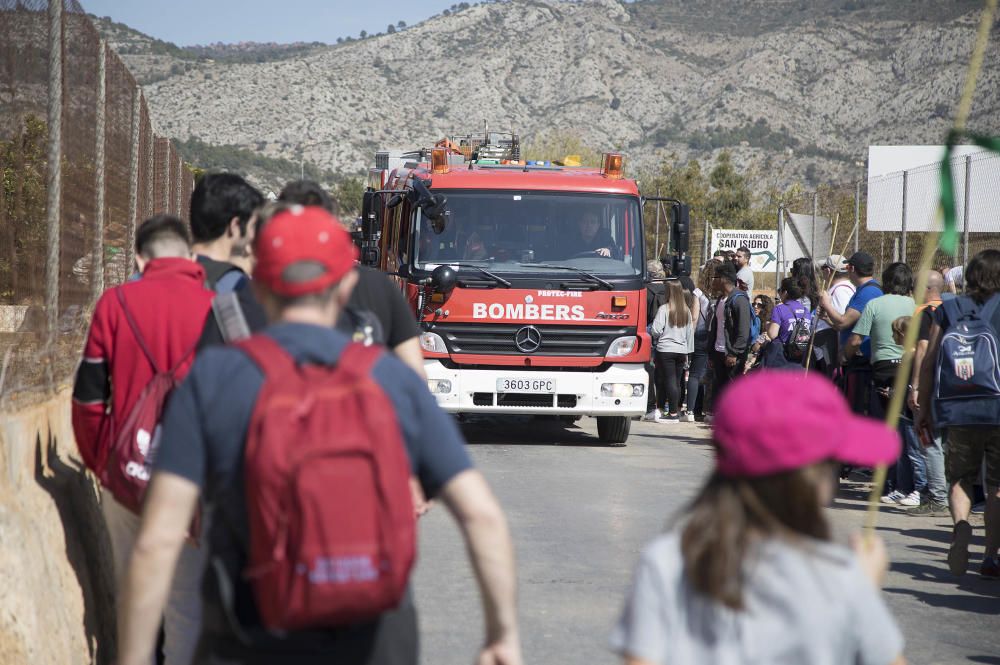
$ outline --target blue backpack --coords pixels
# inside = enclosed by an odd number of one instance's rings
[[[995,295],[981,307],[970,298],[963,296],[945,301],[940,306],[945,314],[947,327],[943,332],[937,363],[934,394],[935,422],[938,427],[984,425],[1000,426],[1000,359],[998,335],[991,320],[1000,303],[1000,296]]]
[[[761,321],[751,305],[749,308],[751,317],[750,322],[750,328],[749,345],[753,345],[756,339],[760,336],[761,330]],[[747,298],[749,303],[749,297],[747,293],[738,288],[733,291],[730,297],[730,299],[740,296]]]

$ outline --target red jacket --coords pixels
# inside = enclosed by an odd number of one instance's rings
[[[182,378],[190,368],[194,355],[192,351],[201,334],[214,294],[204,287],[205,277],[204,269],[194,261],[181,258],[158,258],[148,263],[140,279],[106,291],[96,305],[81,365],[77,373],[73,394],[72,421],[78,448],[84,461],[91,470],[99,471],[105,463],[115,425],[126,418],[143,390],[154,375],[154,370],[132,333],[115,291],[120,288],[129,309],[150,351],[164,372],[184,362],[177,375]]]

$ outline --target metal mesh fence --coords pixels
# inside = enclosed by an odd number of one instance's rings
[[[160,211],[181,212],[193,186],[191,173],[185,168],[168,140],[155,137],[147,107],[135,80],[119,57],[105,46],[78,2],[71,0],[51,6],[44,0],[0,0],[0,93],[5,101],[0,110],[0,401],[0,407],[47,394],[72,380],[93,306],[102,289],[122,283],[132,270],[135,223]],[[157,168],[154,153],[163,157]]]

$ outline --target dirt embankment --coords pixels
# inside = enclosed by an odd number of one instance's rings
[[[13,411],[0,412],[0,661],[6,665],[65,665],[110,663],[113,650],[114,628],[113,578],[110,547],[100,511],[96,486],[84,471],[76,452],[71,428],[69,391],[64,391],[43,403]]]

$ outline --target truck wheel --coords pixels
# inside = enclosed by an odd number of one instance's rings
[[[631,418],[620,416],[608,416],[606,417],[597,417],[598,434],[601,441],[608,444],[617,445],[624,445],[629,435],[631,424]]]

